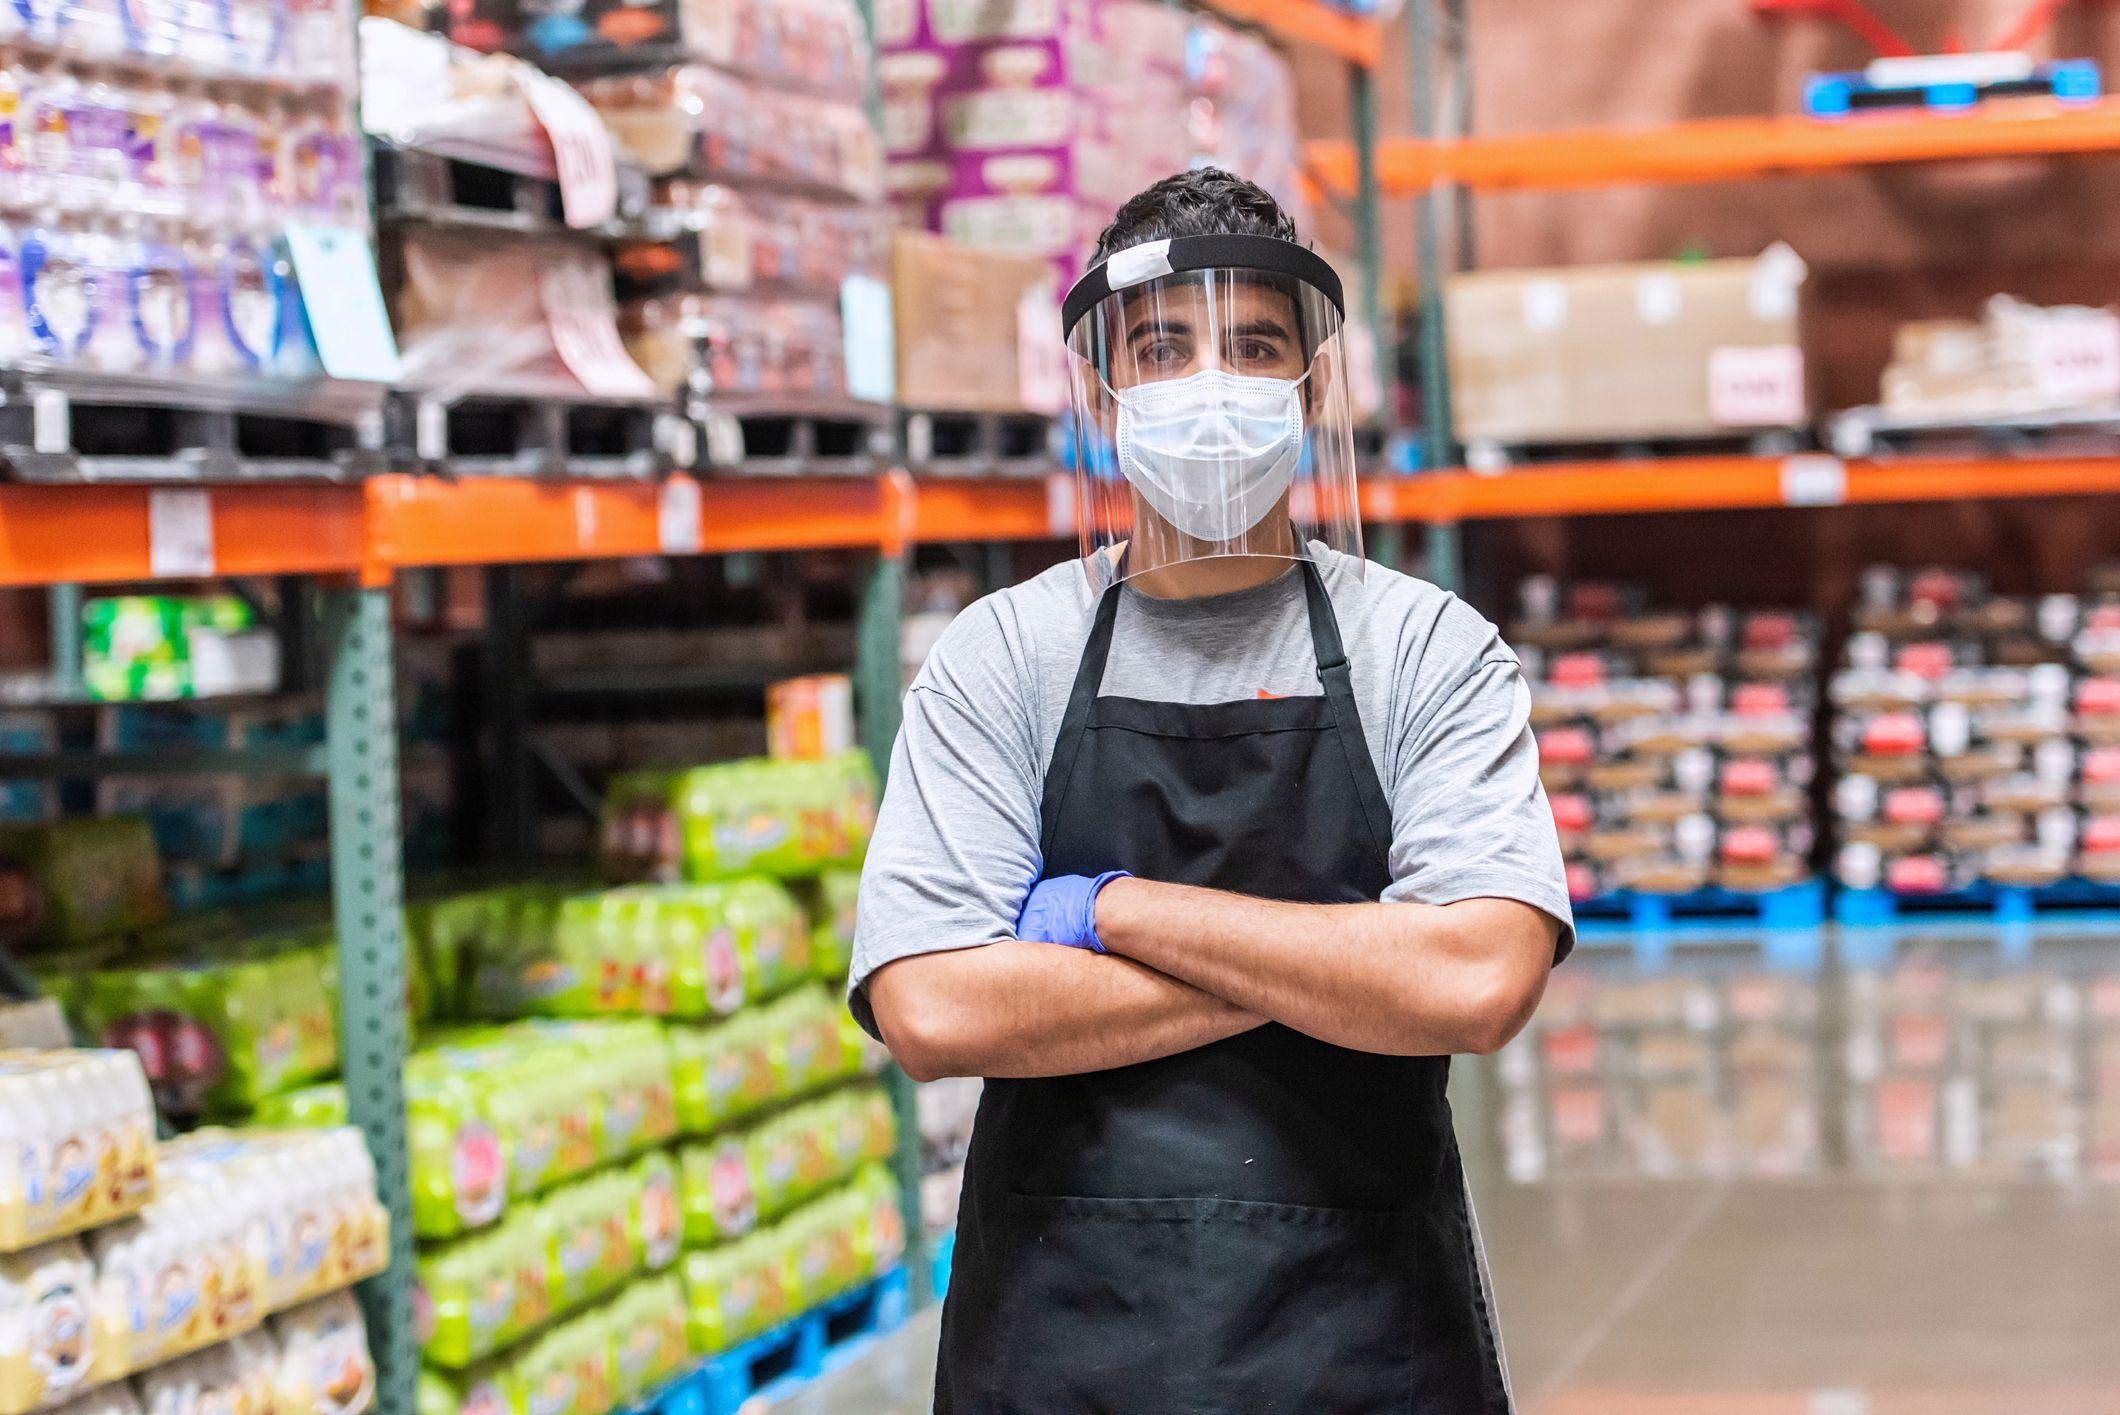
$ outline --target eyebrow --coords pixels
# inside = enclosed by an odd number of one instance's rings
[[[1168,337],[1190,337],[1193,331],[1190,323],[1182,321],[1170,321],[1149,317],[1137,321],[1128,331],[1126,342],[1131,343],[1150,333],[1158,334]]]
[[[1238,326],[1228,331],[1231,337],[1269,337],[1287,340],[1291,337],[1286,327],[1280,321],[1269,318]]]

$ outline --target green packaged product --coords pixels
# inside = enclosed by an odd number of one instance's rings
[[[630,1404],[683,1371],[691,1360],[683,1286],[674,1275],[638,1281],[614,1299],[608,1311],[614,1339],[612,1356],[614,1393],[619,1404]]]
[[[633,1235],[638,1265],[646,1271],[663,1271],[676,1261],[683,1238],[680,1171],[677,1162],[663,1152],[652,1152],[636,1162],[631,1170],[638,1186],[633,1218]]]
[[[638,1254],[635,1239],[635,1217],[639,1196],[639,1180],[627,1171],[615,1171],[584,1179],[552,1193],[541,1204],[551,1259],[556,1305],[562,1311],[575,1309],[623,1284],[638,1268]]]
[[[851,969],[861,871],[848,868],[828,868],[812,878],[791,885],[810,922],[812,963],[816,976],[828,980],[844,980]]]
[[[679,1134],[672,1048],[662,1024],[648,1019],[584,1021],[544,1020],[521,1024],[522,1033],[543,1053],[566,1049],[598,1112],[595,1132],[600,1160],[623,1160],[675,1138]]]
[[[513,1211],[495,1227],[420,1254],[414,1305],[416,1326],[425,1359],[432,1364],[460,1371],[546,1322],[556,1311],[551,1250],[545,1217],[535,1205]]]
[[[510,1187],[510,1151],[490,1102],[487,1082],[474,1068],[437,1066],[430,1057],[416,1056],[408,1063],[406,1077],[407,1126],[415,1234],[423,1238],[449,1238],[497,1221],[507,1205]]]
[[[141,966],[107,969],[88,975],[73,988],[75,1026],[86,1036],[139,1052],[161,1108],[179,1117],[247,1115],[269,1096],[313,1082],[337,1069],[336,960],[329,946],[270,939],[217,943],[215,957],[179,957]]]
[[[873,828],[876,790],[874,776],[865,754],[854,752],[819,761],[742,760],[671,773],[633,773],[614,780],[605,800],[601,851],[608,878],[708,880],[748,874],[797,877],[858,860]]]
[[[474,1372],[448,1373],[423,1368],[418,1379],[416,1394],[416,1415],[523,1415],[524,1401],[519,1379],[511,1366],[496,1363]]]
[[[9,882],[0,894],[0,938],[45,948],[70,948],[140,931],[161,923],[169,914],[160,865],[149,822],[141,815],[101,818],[74,818],[45,824],[0,826],[0,878]]]
[[[691,1245],[708,1245],[744,1235],[761,1223],[769,1223],[855,1173],[862,1164],[890,1156],[896,1136],[890,1103],[880,1088],[864,1087],[794,1107],[744,1132],[711,1143],[686,1147],[680,1154],[685,1240]]]
[[[282,1093],[261,1102],[254,1117],[259,1126],[278,1128],[299,1128],[329,1127],[349,1123],[349,1110],[345,1089],[340,1082],[327,1082]]]
[[[820,987],[811,984],[762,1007],[707,1027],[674,1026],[669,1030],[675,1056],[678,1120],[684,1134],[711,1134],[771,1104],[861,1073],[871,1067],[872,1049],[844,1009]]]
[[[792,1251],[776,1232],[768,1230],[719,1248],[687,1252],[682,1263],[690,1348],[701,1355],[718,1355],[784,1322],[800,1310],[795,1294]]]
[[[607,1316],[598,1311],[570,1319],[531,1343],[516,1365],[516,1379],[522,1393],[523,1415],[609,1415],[615,1404],[612,1364],[612,1338]]]

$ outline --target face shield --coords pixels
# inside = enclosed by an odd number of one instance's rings
[[[1322,548],[1351,556],[1358,574],[1362,555],[1353,445],[1353,418],[1340,282],[1325,260],[1293,242],[1260,236],[1197,236],[1155,241],[1120,251],[1082,277],[1064,301],[1073,403],[1078,527],[1094,586],[1187,562],[1224,557],[1312,558]]]

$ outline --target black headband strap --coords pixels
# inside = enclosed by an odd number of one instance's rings
[[[1330,264],[1304,245],[1274,237],[1236,234],[1179,237],[1143,243],[1118,251],[1086,272],[1071,289],[1063,302],[1063,327],[1069,338],[1082,318],[1111,294],[1161,277],[1183,272],[1213,269],[1250,270],[1286,276],[1305,283],[1325,295],[1342,318],[1346,318],[1342,283]]]

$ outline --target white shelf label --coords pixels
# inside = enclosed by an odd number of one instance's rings
[[[700,483],[688,477],[672,477],[662,484],[658,509],[658,532],[660,549],[666,554],[696,554],[703,548],[703,498]]]
[[[575,514],[578,549],[588,550],[595,542],[598,526],[595,492],[586,486],[575,489]]]
[[[1847,500],[1847,481],[1845,464],[1837,457],[1820,454],[1806,454],[1785,458],[1781,465],[1781,500],[1787,506],[1837,506]]]
[[[1726,427],[1792,427],[1808,422],[1803,350],[1793,345],[1725,346],[1711,349],[1708,361],[1708,410],[1711,421]]]
[[[198,489],[155,489],[148,492],[150,575],[159,578],[187,578],[210,577],[215,573],[214,546],[210,494]]]
[[[2048,318],[2035,327],[2033,343],[2034,378],[2039,393],[2049,404],[2062,406],[2110,404],[2120,393],[2120,320],[2101,312],[2076,319]]]
[[[1077,487],[1075,474],[1069,473],[1057,473],[1048,475],[1046,482],[1049,532],[1055,537],[1074,536],[1077,530]]]

